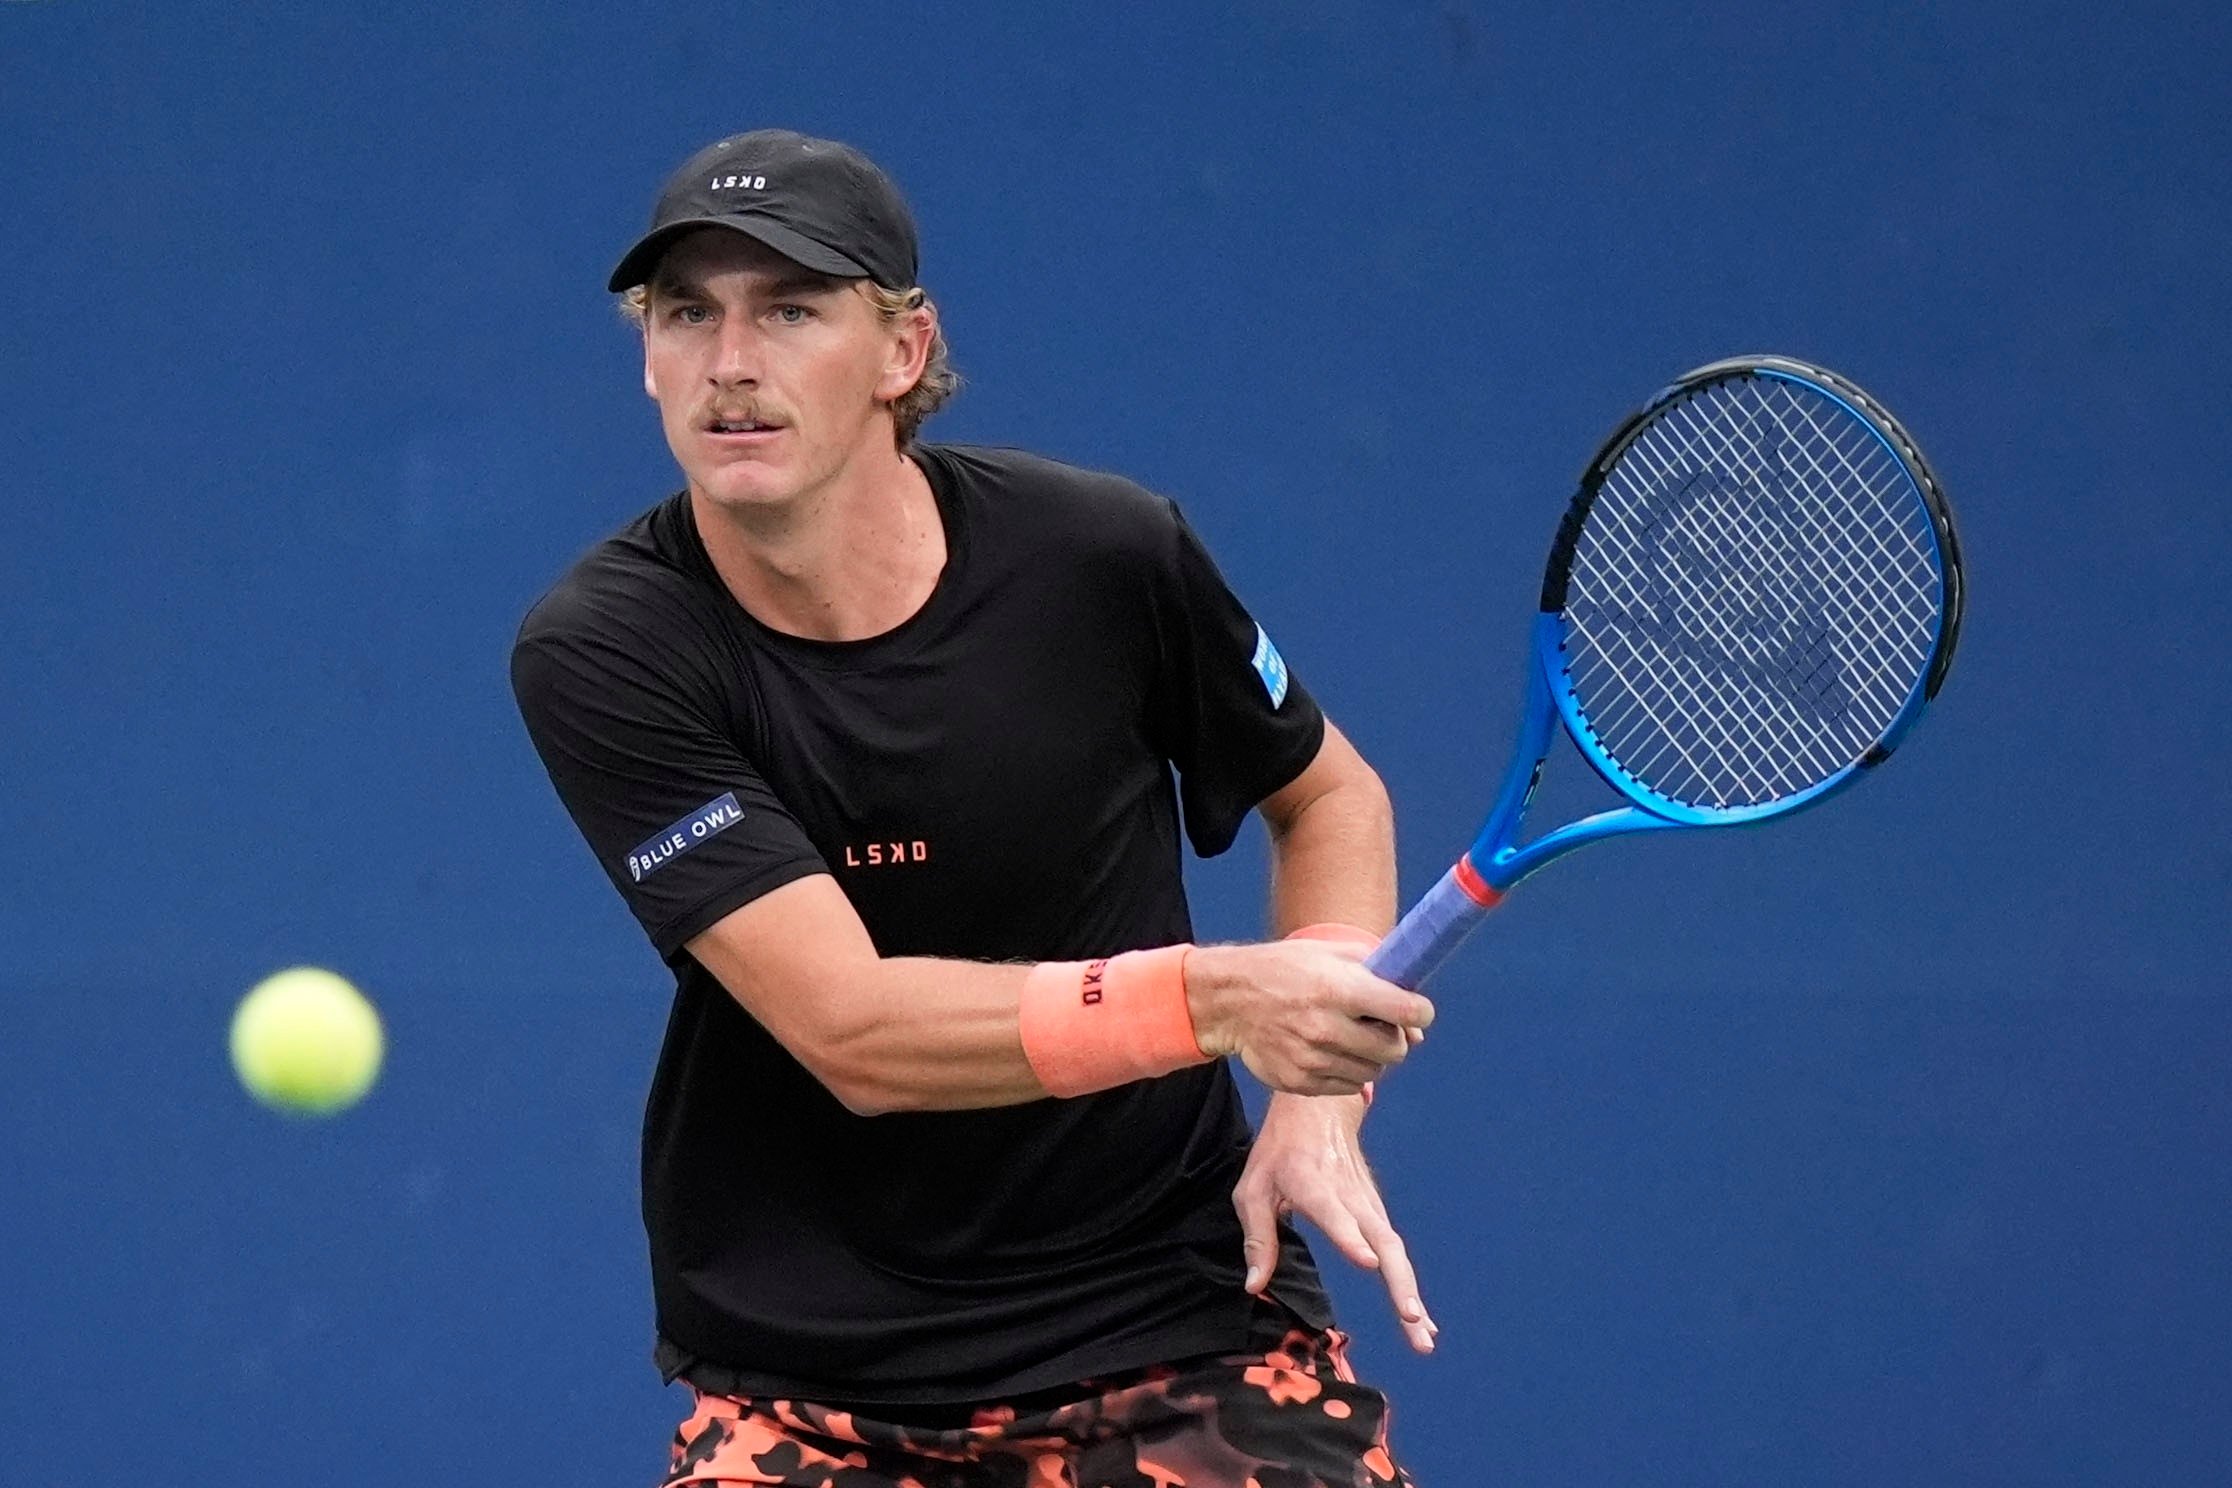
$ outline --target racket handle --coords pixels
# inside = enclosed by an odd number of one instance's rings
[[[1365,961],[1366,968],[1383,979],[1415,991],[1503,896],[1479,877],[1468,858],[1461,858],[1406,915]]]

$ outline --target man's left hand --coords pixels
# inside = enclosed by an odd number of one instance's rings
[[[1232,1201],[1243,1225],[1247,1291],[1260,1296],[1270,1281],[1279,1257],[1277,1218],[1295,1212],[1311,1220],[1354,1264],[1380,1272],[1409,1343],[1420,1353],[1432,1352],[1438,1328],[1425,1310],[1404,1243],[1391,1223],[1357,1137],[1366,1103],[1359,1097],[1314,1097],[1274,1093]]]

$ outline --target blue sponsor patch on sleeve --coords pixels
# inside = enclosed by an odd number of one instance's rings
[[[1287,667],[1277,649],[1259,622],[1256,627],[1257,643],[1251,662],[1267,689],[1274,711],[1282,705],[1288,693],[1289,679]]]
[[[680,820],[628,854],[630,877],[637,882],[710,837],[741,821],[742,811],[734,793],[727,793]]]

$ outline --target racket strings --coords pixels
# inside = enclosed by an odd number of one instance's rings
[[[1631,648],[1672,686],[1671,708],[1647,709],[1662,736],[1654,753],[1623,756],[1639,774],[1664,774],[1668,745],[1681,745],[1682,764],[1694,775],[1711,776],[1714,762],[1749,761],[1756,766],[1735,784],[1739,799],[1725,786],[1711,800],[1768,798],[1803,788],[1814,776],[1847,763],[1869,741],[1823,725],[1853,712],[1843,686],[1845,675],[1826,627],[1806,616],[1820,601],[1800,592],[1788,544],[1761,530],[1742,506],[1692,504],[1690,515],[1719,518],[1650,533],[1651,545],[1677,559],[1673,592],[1643,596],[1661,614],[1672,604],[1692,617],[1692,625],[1656,635],[1642,632],[1648,645]],[[1734,667],[1745,686],[1715,698],[1700,685],[1702,676]],[[1754,566],[1713,568],[1700,553],[1747,546]],[[1700,738],[1686,744],[1671,720],[1697,723]],[[1693,622],[1731,614],[1742,616],[1743,624],[1717,627]],[[1625,715],[1604,713],[1604,733],[1633,722]],[[1708,673],[1669,662],[1705,662]],[[1605,647],[1608,658],[1620,659],[1617,642]],[[1718,580],[1710,590],[1695,582],[1702,577]]]
[[[1779,378],[1740,377],[1709,385],[1655,414],[1602,478],[1575,546],[1566,601],[1568,677],[1596,741],[1617,766],[1660,795],[1694,805],[1724,807],[1760,804],[1800,793],[1861,759],[1900,713],[1931,657],[1945,593],[1926,507],[1905,466],[1867,425],[1834,399]]]
[[[1703,661],[1740,663],[1754,694],[1765,682],[1770,705],[1796,692],[1809,708],[1769,707],[1764,714],[1741,705],[1754,700],[1735,694],[1736,709],[1726,720],[1704,712],[1708,742],[1724,752],[1738,748],[1771,761],[1796,742],[1830,750],[1830,757],[1802,763],[1835,767],[1849,761],[1850,746],[1867,741],[1838,738],[1808,724],[1838,711],[1834,690],[1820,685],[1834,655],[1825,655],[1826,626],[1805,624],[1808,613],[1821,613],[1823,594],[1806,593],[1805,577],[1794,569],[1794,546],[1746,500],[1701,502],[1693,488],[1698,476],[1671,471],[1647,441],[1639,450],[1639,467],[1673,498],[1675,521],[1654,523],[1644,547],[1675,560],[1658,575],[1675,579],[1671,590],[1643,596],[1662,617],[1671,606],[1692,623],[1671,632],[1676,638],[1705,640]],[[1694,410],[1680,410],[1663,431],[1668,457],[1698,464],[1701,432]],[[1749,782],[1753,791],[1777,792],[1797,785],[1806,772],[1783,760],[1781,767]],[[1683,709],[1709,708],[1712,700],[1696,688],[1694,671],[1677,668],[1672,677]],[[1824,534],[1802,511],[1793,526],[1800,541],[1817,548]],[[1829,568],[1826,597],[1849,598],[1849,587]],[[1817,477],[1827,473],[1809,451],[1800,451]],[[1655,770],[1664,760],[1636,757],[1636,767]],[[1742,554],[1743,562],[1713,563],[1713,555]],[[1663,634],[1651,659],[1667,660]],[[1638,483],[1627,474],[1622,486],[1632,495]],[[1713,625],[1731,615],[1744,623]],[[1694,662],[1699,647],[1681,647]]]
[[[1797,617],[1783,639],[1806,636],[1806,649],[1786,650],[1782,657],[1801,694],[1809,692],[1807,683],[1820,683],[1811,699],[1816,705],[1815,716],[1832,713],[1830,687],[1844,678],[1834,673],[1824,677],[1834,659],[1833,634],[1826,625],[1809,620],[1803,593],[1808,575],[1800,574],[1787,544],[1775,540],[1741,503],[1700,510],[1711,516],[1730,517],[1736,530],[1710,534],[1727,551],[1744,550],[1763,565],[1753,577],[1783,605],[1785,614]],[[1891,593],[1871,596],[1855,592],[1850,576],[1832,570],[1821,576],[1823,588],[1852,623],[1850,633],[1872,667],[1868,679],[1881,684],[1900,670],[1891,639],[1870,599],[1896,606],[1898,620],[1928,624],[1928,608],[1910,609],[1903,594]],[[1835,538],[1801,513],[1795,527],[1814,551],[1823,551]],[[1709,602],[1714,597],[1695,597],[1691,612],[1708,621],[1729,607]],[[1895,712],[1904,692],[1876,694],[1870,701]],[[1882,468],[1866,472],[1847,466],[1848,478],[1871,482],[1883,474]],[[1684,434],[1683,451],[1695,459],[1701,453],[1693,439]],[[1928,563],[1928,553],[1917,548],[1905,555]],[[1886,468],[1895,464],[1884,454],[1878,464]],[[1896,558],[1886,550],[1878,558]]]

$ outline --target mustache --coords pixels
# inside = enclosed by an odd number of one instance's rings
[[[787,424],[787,418],[763,401],[755,398],[739,399],[712,399],[700,407],[695,419],[700,428],[719,422],[750,422],[766,424]]]

